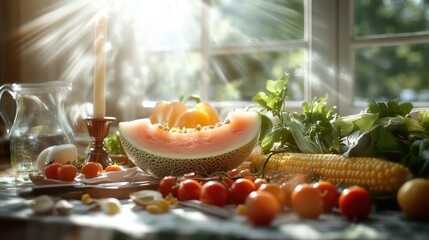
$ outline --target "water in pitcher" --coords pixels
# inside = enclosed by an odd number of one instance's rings
[[[0,87],[0,100],[3,93],[8,92],[15,99],[16,105],[16,113],[12,122],[9,117],[0,107],[0,117],[4,122],[8,131],[9,138],[12,168],[15,174],[16,180],[29,181],[28,174],[37,171],[36,163],[39,154],[45,149],[51,146],[74,142],[74,138],[73,133],[64,112],[63,106],[66,95],[71,89],[71,83],[60,81],[50,81],[52,82],[38,83],[6,84]]]
[[[43,136],[39,135],[26,135],[24,136],[10,136],[10,147],[15,150],[15,154],[11,155],[11,163],[16,179],[23,181],[27,181],[30,179],[28,177],[30,173],[37,173],[37,163],[36,165],[37,158],[41,151],[51,146],[70,142],[64,135],[47,135]]]

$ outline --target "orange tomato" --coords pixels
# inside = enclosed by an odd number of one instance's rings
[[[271,183],[264,183],[259,187],[258,191],[264,191],[272,194],[278,201],[281,208],[282,208],[285,206],[286,200],[286,194],[282,188],[277,184]]]
[[[94,178],[98,176],[100,172],[100,169],[98,165],[100,163],[92,162],[88,162],[84,164],[81,169],[81,173],[86,177],[84,178]]]
[[[76,167],[74,165],[68,164],[64,164],[64,165],[58,168],[57,172],[58,176],[58,180],[65,181],[73,181],[77,175],[78,171]]]
[[[254,182],[256,189],[258,189],[265,183],[267,183],[267,180],[263,178],[256,178],[254,181]]]
[[[276,218],[278,214],[281,209],[281,207],[276,198],[271,194],[267,192],[261,191],[252,191],[247,197],[244,204],[245,206],[245,214],[248,220],[254,225],[260,226],[264,225],[268,225]]]
[[[122,167],[118,165],[114,164],[116,165],[110,165],[106,167],[105,172],[121,171],[122,169]]]
[[[312,219],[318,218],[321,213],[323,212],[324,208],[323,202],[323,198],[321,194],[317,189],[313,188],[310,184],[305,183],[297,186],[293,191],[291,197],[291,205],[294,212],[298,214],[301,218]]]
[[[44,167],[44,171],[46,178],[53,179],[57,179],[58,181],[58,169],[64,164],[62,164],[58,162],[54,162],[54,163],[48,165]]]

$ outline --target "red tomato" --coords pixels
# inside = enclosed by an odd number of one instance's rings
[[[265,225],[269,225],[277,216],[281,208],[279,204],[277,199],[271,194],[267,192],[263,191],[252,191],[247,197],[244,204],[245,206],[245,213],[248,220],[254,225],[259,225],[257,226]]]
[[[64,164],[64,165],[59,168],[58,168],[57,172],[58,176],[58,179],[62,181],[73,181],[77,175],[78,171],[76,167],[74,165],[68,164]]]
[[[254,181],[254,182],[256,189],[259,189],[260,188],[262,184],[267,183],[267,180],[262,178],[256,178]]]
[[[45,165],[44,171],[46,178],[53,179],[59,180],[58,179],[58,167],[59,169],[62,165],[61,163],[55,162],[46,166]]]
[[[239,204],[243,204],[246,198],[251,192],[256,190],[255,184],[251,180],[244,178],[240,178],[235,181],[231,186],[229,194],[231,202],[237,205]]]
[[[327,212],[331,211],[336,205],[338,201],[339,195],[339,193],[336,187],[332,182],[325,181],[321,181],[314,184],[313,183],[313,187],[317,189],[322,195],[324,202],[324,211]]]
[[[318,218],[323,211],[323,199],[321,193],[317,189],[313,188],[310,184],[305,183],[297,186],[293,191],[291,195],[291,205],[294,212],[298,214],[302,218],[313,219]]]
[[[216,181],[209,181],[202,185],[202,186],[199,199],[202,203],[219,206],[222,207],[227,203],[228,199],[228,190],[225,186],[225,185],[220,182]]]
[[[178,185],[177,178],[174,176],[167,176],[163,178],[162,178],[159,184],[159,191],[165,198],[168,194],[172,193],[173,197],[177,197],[178,193]]]
[[[88,162],[84,164],[81,169],[81,173],[86,177],[84,178],[94,178],[98,176],[100,172],[100,166],[102,165],[96,162]],[[102,170],[102,167],[101,168]]]
[[[193,179],[185,179],[179,183],[178,192],[178,199],[182,201],[187,200],[198,200],[200,195],[202,185],[197,181]]]
[[[230,179],[232,178],[226,177],[225,176],[221,178],[222,180],[222,181],[228,189],[231,187],[234,182],[234,180]]]
[[[345,216],[351,221],[358,221],[363,220],[367,218],[371,210],[372,206],[372,201],[371,197],[369,193],[365,188],[357,186],[353,186],[345,189],[341,193],[339,199],[339,208],[341,213]]]
[[[285,205],[286,201],[286,195],[284,191],[279,185],[272,183],[263,183],[258,190],[259,191],[264,191],[270,193],[274,196],[275,196],[279,203],[282,210]]]

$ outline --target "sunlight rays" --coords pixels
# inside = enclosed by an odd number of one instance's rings
[[[236,1],[168,0],[157,1],[149,0],[98,0],[94,1],[80,0],[60,0],[55,4],[49,5],[41,11],[41,15],[23,24],[13,36],[21,56],[29,59],[30,64],[37,62],[41,67],[38,71],[49,69],[60,80],[73,82],[73,89],[67,102],[71,109],[81,109],[81,116],[91,115],[91,108],[83,107],[92,102],[94,55],[94,23],[101,12],[106,12],[108,16],[107,43],[110,47],[107,53],[107,79],[106,98],[107,114],[121,118],[131,119],[140,117],[145,114],[142,104],[152,101],[177,99],[181,96],[199,94],[206,99],[218,96],[231,100],[242,100],[243,94],[252,95],[248,92],[256,77],[248,84],[248,75],[257,66],[261,83],[269,77],[271,60],[264,62],[268,56],[279,56],[283,49],[274,49],[275,55],[263,54],[250,56],[252,51],[260,51],[263,42],[279,42],[285,40],[299,40],[303,37],[302,14],[287,5],[280,5],[276,2],[256,1],[241,1],[238,5]],[[245,44],[248,52],[234,54],[216,53],[217,48],[227,48],[231,45]],[[280,61],[295,60],[291,57],[279,57]],[[220,92],[224,89],[228,89],[226,94],[214,94],[214,90]],[[244,90],[238,89],[244,84],[250,85]],[[209,14],[211,18],[207,22],[204,14]],[[224,59],[229,59],[229,67],[225,65]],[[228,73],[228,69],[238,73],[235,75]],[[26,77],[31,77],[32,73],[27,73]],[[73,121],[77,121],[75,111]],[[237,79],[229,79],[233,75]],[[285,62],[278,65],[283,67]],[[218,82],[216,86],[212,84]]]

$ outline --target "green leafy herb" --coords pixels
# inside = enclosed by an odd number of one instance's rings
[[[311,103],[304,102],[302,106],[302,114],[286,112],[284,104],[287,97],[287,86],[289,77],[286,73],[280,80],[268,80],[266,84],[266,92],[261,92],[257,93],[253,100],[259,104],[261,112],[270,112],[274,117],[278,118],[279,123],[275,125],[269,133],[260,141],[260,145],[265,153],[281,150],[285,150],[293,152],[318,153],[326,153],[339,150],[339,144],[335,144],[338,140],[338,135],[332,124],[336,117],[336,107],[329,108],[326,106],[328,97],[314,98]],[[333,150],[332,146],[336,146],[337,150]]]
[[[348,156],[366,156],[383,158],[387,160],[400,163],[410,168],[414,175],[418,177],[429,177],[429,114],[425,111],[420,111],[416,114],[411,112],[413,108],[412,103],[399,103],[396,99],[387,102],[369,101],[366,110],[358,114],[345,116],[337,116],[335,107],[327,107],[327,96],[315,98],[310,102],[303,102],[301,113],[295,113],[287,112],[284,105],[287,98],[287,87],[289,76],[285,75],[280,80],[268,80],[266,86],[266,92],[260,92],[253,98],[259,105],[259,111],[271,113],[273,117],[278,119],[278,123],[274,125],[266,125],[264,137],[259,141],[264,153],[268,153],[283,150],[292,152],[315,153],[338,153]]]
[[[341,152],[346,156],[367,156],[384,158],[390,161],[401,163],[410,168],[415,176],[425,177],[429,176],[429,148],[424,148],[429,146],[429,118],[425,111],[418,112],[417,119],[409,117],[413,106],[411,103],[399,103],[396,99],[386,103],[370,100],[364,112],[354,115],[342,117],[338,118],[333,124],[341,134]]]
[[[120,139],[119,132],[115,132],[117,133],[109,135],[105,138],[104,143],[105,147],[109,154],[121,154],[119,155],[125,154],[125,152],[121,144]]]

